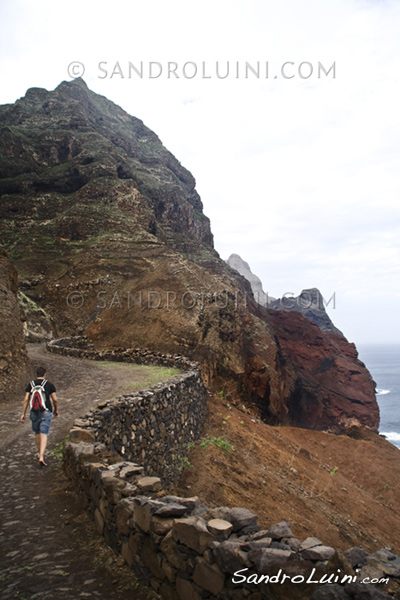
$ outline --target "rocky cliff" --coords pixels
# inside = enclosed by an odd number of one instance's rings
[[[256,301],[263,306],[272,309],[299,312],[319,327],[323,331],[343,335],[341,331],[334,326],[325,309],[325,302],[320,292],[317,288],[308,289],[302,290],[298,297],[290,296],[286,296],[277,299],[266,294],[263,289],[261,280],[251,270],[248,264],[238,254],[232,254],[226,261],[229,266],[237,271],[249,281]],[[332,300],[330,299],[327,304]]]
[[[14,104],[0,107],[0,212],[4,242],[20,274],[21,289],[26,298],[45,314],[55,336],[85,334],[99,347],[146,347],[154,351],[181,353],[199,361],[206,379],[232,397],[255,403],[266,421],[343,431],[348,419],[376,430],[379,420],[373,382],[364,365],[358,361],[354,347],[336,336],[319,330],[299,313],[269,311],[255,303],[249,283],[222,260],[214,250],[209,220],[204,214],[193,176],[167,151],[154,133],[107,99],[90,91],[82,80],[61,83],[52,93],[35,87]],[[341,380],[354,378],[357,372],[359,384],[357,396]],[[313,360],[309,361],[308,348],[312,348]]]
[[[242,259],[238,254],[231,254],[227,261],[226,261],[228,265],[239,273],[249,281],[255,299],[257,303],[267,308],[271,302],[277,300],[265,293],[260,278],[251,271],[249,264]]]
[[[0,247],[0,293],[1,297],[0,310],[0,395],[3,401],[14,397],[16,393],[22,393],[24,387],[32,374],[29,360],[25,348],[25,341],[21,311],[17,298],[18,284],[18,274],[4,250]]]

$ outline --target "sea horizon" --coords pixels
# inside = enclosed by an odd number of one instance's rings
[[[379,433],[384,436],[391,443],[400,449],[400,343],[359,343],[357,347],[359,358],[365,364],[372,376],[376,384],[376,396],[380,412],[380,418]]]

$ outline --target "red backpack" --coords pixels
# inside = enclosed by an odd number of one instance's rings
[[[44,379],[40,384],[35,384],[33,380],[31,383],[31,387],[30,408],[31,410],[39,412],[40,411],[46,410],[46,401],[45,386],[48,381]]]

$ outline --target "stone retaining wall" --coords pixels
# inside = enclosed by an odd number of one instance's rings
[[[179,458],[185,455],[188,442],[199,436],[205,419],[207,393],[197,364],[182,357],[174,357],[137,350],[129,350],[97,352],[81,338],[50,342],[49,351],[98,360],[118,360],[175,366],[179,363],[186,372],[166,382],[144,391],[103,403],[84,417],[76,420],[64,452],[64,466],[88,512],[111,548],[135,571],[140,581],[151,587],[158,598],[169,600],[285,600],[289,599],[335,600],[383,600],[392,598],[379,587],[360,583],[364,577],[379,579],[388,577],[387,589],[400,590],[400,558],[386,549],[369,556],[362,548],[352,548],[343,555],[312,536],[302,541],[295,538],[287,522],[282,522],[260,532],[257,517],[245,508],[207,508],[196,498],[180,498],[170,495],[162,488],[174,481],[179,472]]]
[[[123,395],[103,403],[75,422],[74,428],[70,433],[70,439],[101,442],[124,458],[140,462],[145,467],[147,474],[160,476],[165,486],[177,481],[189,444],[200,437],[206,417],[207,397],[207,389],[202,379],[199,364],[180,356],[157,354],[137,349],[105,351],[97,351],[83,338],[77,337],[51,341],[47,346],[51,352],[95,360],[106,360],[172,367],[185,371],[183,373],[145,390]]]
[[[137,348],[107,350],[97,351],[94,346],[84,336],[74,336],[76,337],[61,338],[48,342],[47,347],[48,351],[63,355],[102,361],[107,361],[130,362],[135,364],[161,366],[176,368],[183,371],[193,370],[200,371],[200,364],[180,355],[173,355],[153,352],[149,350]]]
[[[111,457],[103,443],[68,442],[64,455],[66,472],[73,481],[97,528],[114,551],[122,556],[141,582],[151,587],[159,598],[170,600],[285,600],[289,599],[340,600],[383,600],[392,598],[377,587],[360,583],[363,577],[378,578],[390,576],[392,585],[397,585],[400,569],[400,559],[387,550],[382,550],[370,556],[360,548],[353,548],[344,556],[314,537],[309,537],[302,541],[295,538],[288,523],[284,521],[262,531],[257,523],[257,516],[245,508],[206,508],[197,497],[183,498],[169,495],[163,490],[160,478],[145,476],[143,466]]]

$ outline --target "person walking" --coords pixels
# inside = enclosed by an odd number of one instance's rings
[[[32,429],[35,434],[35,440],[38,451],[38,458],[40,467],[46,467],[47,465],[44,458],[52,417],[58,415],[58,402],[56,394],[56,388],[52,383],[45,379],[46,371],[45,367],[39,366],[36,370],[36,379],[30,382],[26,388],[20,420],[23,424],[25,421],[25,416],[29,402],[30,408],[30,419],[32,423]]]

